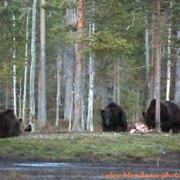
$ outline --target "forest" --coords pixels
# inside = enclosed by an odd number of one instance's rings
[[[108,103],[114,102],[122,106],[126,113],[129,125],[130,124],[142,121],[142,112],[146,110],[148,105],[152,99],[173,101],[180,106],[180,0],[76,0],[32,0],[2,0],[0,4],[0,104],[0,110],[12,108],[18,117],[23,119],[24,127],[29,123],[35,125],[36,129],[52,126],[67,131],[101,131],[101,116],[100,111],[107,106]]]

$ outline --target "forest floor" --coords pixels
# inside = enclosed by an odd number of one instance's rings
[[[0,179],[4,180],[33,179],[96,179],[153,179],[151,178],[144,177],[143,172],[148,175],[157,175],[160,177],[154,179],[176,179],[168,175],[175,176],[177,172],[180,176],[180,134],[176,135],[164,133],[156,134],[139,134],[117,133],[62,133],[59,132],[55,133],[23,133],[20,137],[0,139]],[[136,173],[136,177],[132,178]],[[140,177],[137,175],[143,175]]]

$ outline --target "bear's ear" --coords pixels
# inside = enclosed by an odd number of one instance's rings
[[[8,109],[4,112],[7,114],[11,117],[15,116],[14,115],[14,111],[12,109]]]
[[[145,116],[145,112],[142,112],[142,116],[144,117]]]
[[[20,117],[19,122],[22,123],[22,119]]]
[[[154,106],[156,105],[156,99],[154,99],[151,101],[151,105]]]
[[[104,112],[104,110],[101,110],[101,114],[105,113]]]

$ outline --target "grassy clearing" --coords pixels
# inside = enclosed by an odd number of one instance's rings
[[[161,159],[162,155],[168,157],[174,154],[180,154],[180,135],[164,134],[146,134],[132,135],[125,133],[111,133],[83,134],[66,133],[62,134],[35,134],[23,135],[19,137],[13,138],[0,139],[0,155],[6,157],[12,157],[21,161],[32,160],[57,161],[100,161],[117,162],[121,162],[126,160],[131,161],[135,160],[148,161],[153,161],[157,159],[157,158]],[[169,158],[162,159],[169,161]],[[179,160],[175,157],[174,161]],[[171,161],[173,159],[170,157]]]

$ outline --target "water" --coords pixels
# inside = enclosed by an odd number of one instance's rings
[[[168,165],[161,165],[157,166],[156,164],[140,163],[121,164],[95,163],[74,163],[42,162],[23,162],[25,163],[0,162],[0,180],[9,179],[26,180],[60,180],[92,180],[96,179],[99,180],[109,180],[112,178],[105,178],[106,174],[122,174],[122,176],[124,172],[136,173],[140,174],[143,170],[146,173],[156,173],[160,174],[165,172],[174,173],[179,173],[180,168],[176,165],[172,167]],[[144,180],[152,180],[152,178],[144,178]],[[139,180],[139,178],[133,178],[133,180]],[[121,177],[122,180],[128,178]],[[116,177],[112,179],[117,179]],[[175,178],[171,178],[172,180]],[[163,179],[166,180],[166,178]]]

